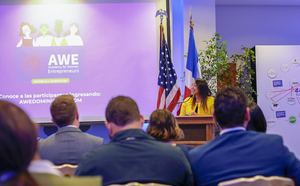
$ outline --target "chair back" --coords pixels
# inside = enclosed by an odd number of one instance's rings
[[[73,176],[74,176],[76,169],[78,166],[79,165],[65,164],[61,164],[63,165],[59,165],[55,166],[56,169],[60,171],[63,175],[68,177]]]
[[[131,183],[123,184],[112,184],[108,186],[170,186],[172,185],[168,185],[156,183],[143,183],[133,182],[129,182]]]
[[[259,176],[254,176],[256,177],[246,178],[239,178],[227,181],[222,182],[217,185],[219,186],[293,186],[295,185],[292,179],[284,177],[274,176],[269,177]]]

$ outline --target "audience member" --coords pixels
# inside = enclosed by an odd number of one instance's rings
[[[107,105],[105,114],[107,119],[106,126],[111,138],[111,142],[89,153],[79,165],[76,174],[81,175],[102,175],[104,180],[104,185],[117,184],[122,184],[132,182],[148,183],[152,182],[177,186],[182,185],[193,185],[192,175],[190,166],[182,151],[168,144],[160,142],[145,133],[141,128],[143,124],[144,120],[140,113],[136,102],[131,98],[124,96],[119,96],[112,99]]]
[[[27,170],[27,166],[28,167],[36,151],[37,147],[37,135],[35,131],[36,130],[32,122],[25,112],[15,105],[11,103],[4,101],[0,101],[0,166],[0,185],[11,186],[37,186],[37,183],[32,177]]]
[[[210,90],[206,81],[202,79],[196,79],[191,88],[191,93],[192,95],[190,97],[186,98],[182,104],[180,112],[180,116],[203,115],[212,115],[213,111],[214,97],[210,96],[212,95]]]
[[[181,128],[179,127],[173,114],[167,110],[163,109],[157,109],[151,113],[149,121],[149,124],[147,128],[147,133],[154,138],[159,141],[166,142],[178,147],[188,156],[187,154],[191,147],[184,145],[178,144],[180,145],[176,145],[175,140],[179,140],[184,138],[184,134]]]
[[[147,133],[156,139],[160,141],[167,142],[171,142],[175,140],[183,139],[184,138],[184,134],[183,132],[178,125],[172,113],[167,110],[163,109],[157,109],[151,113],[149,121],[149,124],[147,128]]]
[[[50,109],[53,122],[59,127],[58,131],[54,134],[45,139],[40,141],[39,146],[39,151],[42,159],[46,159],[51,161],[56,165],[68,163],[69,164],[78,164],[81,159],[83,155],[91,150],[101,146],[103,142],[103,139],[88,134],[83,132],[79,128],[79,116],[76,104],[72,95],[62,95],[57,97],[52,103]]]
[[[26,113],[21,109],[12,103],[0,100],[0,173],[0,185],[9,186],[62,186],[81,185],[98,186],[101,184],[100,177],[72,178],[72,179],[60,177],[60,173],[53,168],[52,162],[39,160],[39,164],[37,161],[37,135],[36,128]],[[34,161],[30,164],[34,156]],[[45,174],[41,174],[42,171]]]
[[[258,105],[254,103],[251,103],[249,107],[250,107],[250,120],[247,125],[247,128],[245,129],[250,130],[260,132],[266,133],[267,127],[267,123],[264,115],[262,111]]]
[[[251,177],[256,175],[271,176],[286,176],[291,178],[296,182],[296,186],[300,184],[300,164],[298,159],[283,144],[283,139],[279,136],[253,132],[249,131],[245,131],[245,127],[250,117],[249,108],[247,108],[247,99],[244,93],[239,88],[226,88],[218,93],[214,104],[214,116],[216,120],[222,128],[221,135],[205,145],[196,148],[190,151],[190,159],[197,185],[216,185],[222,181],[243,177]]]

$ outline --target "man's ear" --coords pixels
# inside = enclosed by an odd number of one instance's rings
[[[145,121],[143,116],[141,114],[140,116],[140,120],[139,120],[142,127],[144,123],[144,121]]]
[[[115,132],[114,130],[113,123],[111,122],[105,121],[105,126],[107,129],[109,137],[112,138]]]
[[[105,127],[108,129],[112,128],[111,127],[111,126],[110,122],[106,121],[105,122]]]
[[[78,121],[79,119],[79,114],[78,109],[75,114],[75,117]]]
[[[248,107],[246,107],[245,119],[245,123],[247,123],[247,125],[250,120],[250,108]]]

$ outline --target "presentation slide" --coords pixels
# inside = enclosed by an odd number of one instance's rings
[[[136,100],[140,108],[141,113],[147,117],[156,107],[158,66],[159,34],[155,13],[157,9],[155,1],[123,1],[115,3],[59,4],[50,5],[36,4],[26,4],[0,5],[1,16],[0,21],[0,48],[1,52],[0,59],[0,99],[8,100],[19,105],[38,123],[50,122],[51,118],[49,108],[51,103],[56,96],[63,94],[72,94],[78,106],[81,121],[99,121],[104,120],[105,107],[111,98],[118,95],[127,95]]]
[[[256,46],[256,64],[257,86],[258,105],[262,108],[268,124],[267,132],[281,135],[284,139],[284,143],[300,158],[300,149],[297,137],[300,132],[300,77],[298,76],[300,72],[300,46]]]

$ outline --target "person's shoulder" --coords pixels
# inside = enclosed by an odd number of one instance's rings
[[[283,143],[283,139],[280,135],[276,134],[268,134],[259,132],[251,131],[246,132],[252,137],[265,142],[266,141],[274,142]]]
[[[96,148],[92,150],[88,153],[86,154],[85,159],[98,159],[98,155],[99,156],[103,157],[112,155],[112,153],[114,153],[118,151],[119,150],[119,146],[113,143],[109,143],[107,144],[101,144],[99,148]]]
[[[79,165],[80,169],[85,169],[88,167],[93,167],[99,165],[101,165],[105,163],[109,160],[116,154],[118,154],[118,153],[120,149],[115,145],[111,143],[107,143],[109,144],[103,144],[99,147],[92,150],[85,154],[81,161]]]
[[[180,148],[175,146],[171,144],[158,141],[154,141],[154,146],[152,146],[153,149],[151,150],[155,150],[158,154],[162,155],[173,156],[173,157],[180,156],[181,158],[182,150]]]
[[[38,141],[39,145],[43,145],[41,146],[46,145],[53,143],[54,142],[55,134],[56,133],[52,134],[49,136],[45,138],[42,138]]]
[[[189,156],[192,157],[200,157],[210,152],[217,147],[219,150],[220,144],[222,144],[226,137],[226,136],[219,135],[221,136],[216,136],[213,140],[209,141],[206,143],[202,145],[197,146],[189,150]]]
[[[87,139],[94,142],[99,143],[103,143],[103,138],[92,135],[85,132],[82,132],[83,134],[86,138]]]
[[[215,143],[216,143],[217,138],[216,140],[216,138],[214,139],[213,140],[208,142],[208,143],[201,145],[195,147],[189,150],[189,152],[188,152],[190,156],[196,155],[200,155],[198,154],[202,153],[212,145]]]
[[[193,98],[190,96],[184,99],[184,103],[188,102],[192,102]]]
[[[78,177],[74,176],[70,177],[62,177],[50,174],[44,173],[32,173],[33,178],[37,181],[39,185],[45,186],[49,186],[58,185],[64,186],[83,185],[96,186],[100,186],[102,185],[102,181],[101,177],[95,176],[90,176]]]

